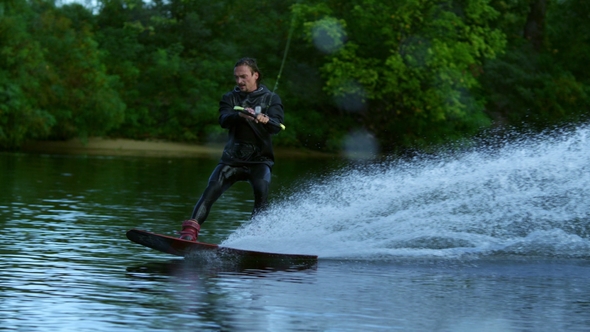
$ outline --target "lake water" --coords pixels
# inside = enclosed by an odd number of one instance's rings
[[[201,232],[200,240],[237,248],[319,255],[317,264],[287,268],[252,268],[173,257],[127,241],[125,231],[134,227],[174,236],[203,189],[217,159],[77,156],[12,153],[0,153],[0,330],[37,331],[486,331],[589,331],[590,319],[590,128],[582,127],[558,134],[527,138],[463,152],[402,161],[354,162],[349,168],[339,161],[323,159],[279,159],[273,175],[271,209],[251,222],[252,193],[248,183],[237,184],[219,200]]]

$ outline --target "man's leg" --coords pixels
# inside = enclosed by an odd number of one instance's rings
[[[255,202],[254,207],[252,214],[252,219],[259,213],[266,209],[269,190],[271,179],[271,170],[269,166],[265,164],[258,164],[250,167],[250,174],[249,181],[253,189]]]
[[[241,179],[245,179],[246,170],[243,168],[219,164],[212,173],[209,179],[207,187],[194,208],[190,219],[183,222],[180,234],[180,238],[189,241],[196,241],[200,230],[200,225],[204,223],[208,216],[213,203],[228,189],[237,181]]]
[[[220,196],[236,182],[241,180],[245,180],[246,170],[241,167],[235,167],[227,165],[219,164],[214,170],[209,179],[208,185],[201,197],[194,208],[191,218],[198,220],[199,224],[203,224],[208,217],[211,207]]]

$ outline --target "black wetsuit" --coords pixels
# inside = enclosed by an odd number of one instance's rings
[[[274,155],[272,144],[271,135],[278,133],[281,129],[275,126],[262,124],[247,120],[234,110],[234,106],[249,107],[254,109],[257,105],[261,107],[261,111],[276,122],[282,123],[284,118],[283,106],[280,97],[261,84],[258,89],[250,93],[241,92],[238,87],[224,95],[220,101],[219,120],[221,127],[229,130],[228,140],[219,163],[210,176],[207,187],[194,208],[191,219],[196,219],[201,225],[205,221],[214,202],[237,181],[248,181],[253,187],[255,202],[252,217],[264,209],[266,205],[271,177],[271,171],[274,164]]]

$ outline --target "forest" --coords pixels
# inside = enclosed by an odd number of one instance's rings
[[[74,138],[104,137],[146,140],[154,139],[199,144],[223,141],[226,135],[217,122],[219,99],[234,86],[233,65],[244,56],[256,58],[264,77],[263,83],[282,97],[287,130],[274,137],[274,145],[338,153],[347,144],[373,147],[379,153],[396,153],[411,149],[426,149],[451,142],[463,141],[493,130],[543,130],[586,121],[590,102],[590,67],[585,65],[590,51],[590,1],[584,0],[228,0],[99,0],[94,2],[68,3],[52,0],[3,0],[0,4],[0,149],[15,150],[29,140],[66,140]]]

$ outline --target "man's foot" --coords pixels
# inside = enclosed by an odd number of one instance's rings
[[[180,232],[180,236],[179,238],[184,240],[196,242],[197,240],[200,229],[200,224],[195,219],[191,219],[189,220],[185,220],[182,224],[182,229]]]

